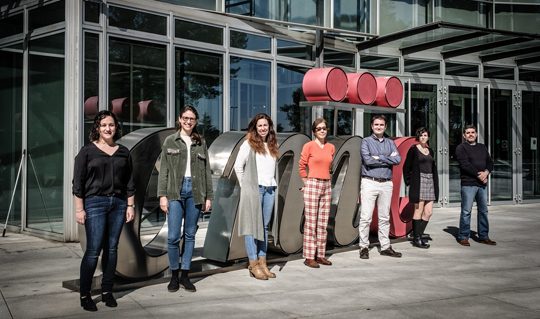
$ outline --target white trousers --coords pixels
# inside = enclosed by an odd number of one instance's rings
[[[369,248],[369,234],[370,226],[374,209],[376,202],[378,209],[378,237],[382,251],[390,247],[389,233],[390,227],[390,209],[393,187],[392,181],[389,181],[381,183],[364,178],[361,179],[361,213],[359,227],[359,233],[360,239],[359,246],[362,248]]]

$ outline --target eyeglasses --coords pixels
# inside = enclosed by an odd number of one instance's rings
[[[188,117],[182,117],[181,119],[185,122],[195,122],[197,119],[196,118]]]
[[[317,127],[316,126],[315,131],[318,132],[322,130],[327,131],[327,127]]]

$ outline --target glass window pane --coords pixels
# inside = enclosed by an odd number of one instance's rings
[[[505,79],[509,80],[513,80],[514,78],[514,69],[488,66],[484,66],[484,78]]]
[[[432,74],[440,74],[440,62],[436,61],[417,60],[407,59],[404,62],[405,72],[417,73]]]
[[[477,65],[472,65],[453,63],[446,63],[446,75],[464,76],[473,77],[478,77],[479,75],[479,66]]]
[[[213,44],[222,45],[223,43],[223,28],[216,27],[185,21],[179,20],[175,20],[175,37],[204,42]]]
[[[30,41],[29,46],[30,53],[28,59],[28,150],[27,181],[28,188],[27,207],[27,218],[26,223],[28,227],[59,233],[63,233],[63,200],[64,140],[64,55],[42,54],[32,48],[34,41]],[[37,40],[41,49],[42,42],[64,43],[64,33]]]
[[[540,82],[540,73],[538,70],[520,69],[519,70],[519,80],[522,81],[531,81]]]
[[[352,135],[352,111],[350,111],[338,110],[338,117],[337,126],[338,124],[337,131],[337,135]]]
[[[370,32],[369,23],[369,18],[371,13],[370,2],[369,0],[334,0],[334,27],[340,29],[362,32],[368,33]]]
[[[327,136],[331,136],[334,135],[334,109],[323,109],[323,117],[326,121],[328,130],[327,131]],[[311,132],[310,131],[311,135],[309,136],[313,136],[315,135]]]
[[[233,47],[243,49],[256,51],[261,52],[270,53],[271,47],[271,40],[270,38],[231,30],[230,33],[230,46]]]
[[[324,0],[305,0],[283,1],[257,0],[227,0],[225,3],[225,12],[230,13],[282,21],[287,21],[311,25],[324,25]]]
[[[230,61],[230,130],[235,131],[245,131],[251,119],[258,113],[265,113],[270,116],[271,97],[270,94],[270,63],[251,59],[231,56]]]
[[[167,35],[167,18],[162,16],[127,9],[113,6],[109,6],[109,25],[116,27],[130,29],[145,32],[163,35]]]
[[[485,2],[465,0],[454,0],[450,1],[442,0],[435,0],[435,17],[434,21],[442,21],[456,23],[458,24],[482,27],[491,27],[492,23],[491,18],[493,5]]]
[[[99,74],[99,51],[100,47],[99,42],[99,36],[96,34],[86,33],[84,43],[84,121],[84,136],[85,143],[89,143],[89,135],[95,115],[99,112],[99,91],[100,87]]]
[[[23,14],[17,14],[19,15],[12,16],[4,19],[0,19],[0,38],[2,38],[18,34],[21,34],[23,31]]]
[[[157,1],[175,4],[185,6],[203,9],[212,10],[217,10],[218,6],[218,3],[221,3],[221,0],[199,0],[195,1],[191,0],[157,0]]]
[[[324,26],[324,0],[296,0],[290,1],[289,12],[289,21],[292,22],[306,24],[311,25]]]
[[[86,22],[99,23],[100,11],[100,5],[99,3],[89,2],[84,2],[84,19]]]
[[[437,85],[421,84],[411,84],[411,89],[410,96],[411,106],[408,105],[408,99],[405,99],[407,113],[410,118],[411,127],[408,127],[408,121],[406,121],[406,135],[411,136],[415,136],[417,129],[421,127],[427,127],[430,131],[429,145],[434,149],[437,149],[436,143],[437,143]],[[407,90],[409,85],[404,85]]]
[[[109,109],[113,111],[122,124],[122,131],[124,135],[135,130],[146,127],[162,126],[166,124],[167,79],[166,64],[166,46],[126,40],[111,38],[109,45]]]
[[[427,0],[420,0],[416,1],[408,0],[380,0],[380,35],[384,35],[403,30],[423,25],[430,22],[427,13]],[[376,7],[376,0],[372,0],[372,5]]]
[[[536,5],[509,5],[497,4],[495,10],[496,28],[499,29],[519,32],[536,33],[538,32],[538,28],[539,22],[538,18],[540,15],[540,6]]]
[[[40,53],[57,54],[64,55],[64,49],[65,45],[64,41],[64,37],[61,33],[60,36],[52,36],[39,38],[32,41],[32,46],[29,47],[30,53]]]
[[[309,135],[312,122],[311,117],[311,109],[300,106],[299,102],[306,101],[302,88],[303,76],[310,69],[279,64],[277,65],[277,110],[276,132],[303,132]]]
[[[29,22],[28,28],[31,30],[57,23],[65,21],[65,1],[59,1],[34,9],[30,10],[28,14]]]
[[[313,46],[304,44],[286,41],[277,39],[277,54],[283,56],[307,60],[312,60],[312,54]]]
[[[362,69],[386,70],[389,71],[399,71],[399,58],[385,57],[370,56],[366,55],[360,55],[360,64]]]
[[[328,49],[324,49],[324,62],[325,66],[327,64],[336,65],[354,68],[355,66],[355,54],[351,53],[342,52]]]
[[[22,182],[20,177],[16,189],[15,184],[22,154],[22,108],[23,58],[23,52],[14,46],[6,48],[0,49],[0,111],[2,115],[0,118],[0,140],[3,142],[0,151],[0,220],[5,223],[10,203],[14,192],[15,196],[9,217],[8,224],[13,225],[20,225],[21,219],[21,190]]]
[[[197,109],[200,118],[197,126],[198,132],[205,137],[208,146],[216,139],[223,130],[223,56],[221,55],[202,52],[184,49],[176,49],[175,53],[176,65],[175,71],[176,81],[176,118],[178,118],[180,109],[187,105],[191,105]]]

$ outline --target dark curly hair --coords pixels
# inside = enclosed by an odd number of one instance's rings
[[[182,117],[185,112],[190,111],[194,113],[196,117],[197,123],[199,119],[199,115],[197,111],[193,106],[187,105],[180,110],[178,120],[176,124],[177,131],[182,129],[181,124],[180,122]],[[196,143],[197,145],[201,145],[201,144],[204,139],[204,137],[198,133],[197,129],[197,125],[194,125],[190,136],[192,141]]]
[[[92,142],[98,140],[100,136],[99,133],[99,129],[101,124],[101,120],[105,119],[107,117],[112,117],[115,123],[116,129],[115,134],[113,137],[114,142],[122,137],[122,132],[120,124],[117,119],[115,115],[110,111],[106,110],[102,110],[95,116],[93,124],[89,134],[89,140]]]
[[[428,137],[430,136],[430,130],[425,127],[421,127],[417,129],[416,132],[415,140],[418,141],[419,141],[420,136],[424,133],[427,133]]]

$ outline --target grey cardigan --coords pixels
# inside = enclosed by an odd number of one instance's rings
[[[245,166],[241,190],[240,191],[240,199],[238,209],[238,236],[250,235],[260,241],[264,241],[264,223],[262,213],[262,205],[260,199],[256,161],[256,153],[250,148],[247,162]]]

